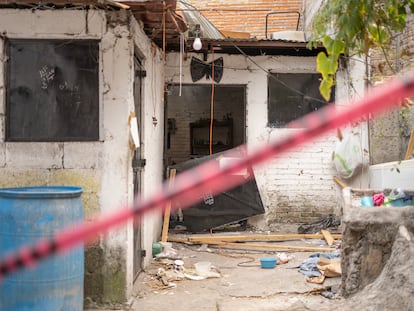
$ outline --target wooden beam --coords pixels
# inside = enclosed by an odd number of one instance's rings
[[[321,230],[321,232],[323,235],[328,245],[331,246],[333,244],[334,240],[334,239],[331,234],[328,230]]]
[[[347,186],[339,177],[335,176],[333,178],[336,183],[343,189],[347,187]]]
[[[408,160],[409,159],[413,156],[414,142],[414,127],[411,133],[409,141],[408,146],[404,160]]]
[[[162,233],[161,242],[166,242],[168,237],[169,224],[171,208],[171,201],[169,201],[166,206],[165,209],[164,216]],[[171,187],[174,181],[176,173],[176,169],[170,169],[169,172],[169,187]]]
[[[269,250],[282,251],[295,251],[318,252],[331,252],[334,250],[331,248],[317,247],[299,246],[285,245],[277,244],[279,245],[269,244],[246,243],[237,243],[221,241],[210,241],[209,245],[225,246],[230,248],[253,249]]]
[[[219,241],[231,242],[252,241],[271,241],[299,239],[323,239],[325,235],[321,234],[281,234],[279,235],[247,235],[225,236],[197,236],[175,237],[170,237],[168,240],[171,242],[179,242],[183,243],[188,242],[203,244],[207,244]],[[341,239],[343,235],[339,234],[330,235],[335,239]]]
[[[217,241],[225,241],[229,242],[234,241],[253,241],[258,240],[273,241],[278,240],[301,239],[320,239],[324,238],[323,234],[279,234],[275,235],[247,235],[225,236],[189,236],[188,241],[210,240]],[[336,234],[336,238],[341,238],[341,234]]]

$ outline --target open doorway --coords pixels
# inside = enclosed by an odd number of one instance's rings
[[[181,163],[190,160],[230,149],[245,143],[246,139],[246,85],[215,85],[214,96],[212,101],[211,85],[202,85],[186,84],[181,86],[181,97],[180,94],[180,85],[176,84],[167,85],[167,108],[166,155],[168,166]],[[211,124],[211,114],[214,118]]]
[[[243,147],[233,150],[231,156],[223,152],[246,143],[246,85],[215,85],[213,97],[211,85],[182,85],[172,84],[167,85],[166,102],[167,125],[166,132],[166,159],[167,167],[176,170],[177,174],[203,162],[209,160],[220,162],[231,161],[235,158],[243,156]],[[255,180],[253,179],[233,189],[213,195],[208,191],[202,194],[203,200],[177,213],[170,218],[174,222],[169,226],[193,232],[200,232],[218,227],[222,225],[233,223],[245,227],[246,219],[251,216],[264,213],[264,209],[260,197]],[[246,175],[252,175],[254,171],[250,170]],[[180,202],[176,201],[177,206],[180,206]]]

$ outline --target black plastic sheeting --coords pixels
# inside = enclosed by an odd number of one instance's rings
[[[246,182],[232,189],[213,196],[209,193],[204,193],[202,202],[182,210],[183,214],[183,222],[188,231],[193,232],[200,232],[224,225],[244,220],[252,216],[265,213],[265,212],[254,175],[253,171],[251,168],[244,172],[253,177]],[[207,160],[214,159],[219,163],[227,158],[242,157],[243,153],[242,149],[235,149],[232,153],[231,157],[228,157],[228,152],[223,152],[191,160],[172,166],[170,168],[175,168],[177,174],[195,166]],[[180,207],[180,201],[172,203],[177,207]]]

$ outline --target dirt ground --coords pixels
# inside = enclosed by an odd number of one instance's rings
[[[341,298],[328,299],[320,295],[321,289],[331,289],[336,290],[340,284],[340,277],[326,278],[323,284],[314,284],[306,282],[306,278],[299,270],[298,266],[314,252],[282,252],[286,255],[292,257],[287,264],[278,263],[274,269],[263,269],[260,265],[260,258],[267,257],[275,257],[279,252],[249,251],[237,249],[210,248],[206,249],[197,245],[187,245],[183,243],[173,243],[173,247],[184,263],[184,268],[191,270],[197,262],[210,262],[212,266],[211,271],[218,273],[219,277],[197,280],[183,279],[164,282],[156,275],[160,268],[166,270],[169,266],[155,260],[149,268],[139,276],[134,288],[133,297],[129,310],[150,310],[154,311],[163,310],[192,310],[219,311],[253,310],[257,311],[274,310],[319,310],[323,307],[330,308],[341,302]],[[277,243],[286,243],[290,245],[315,246],[326,246],[325,240],[311,240],[299,240]]]
[[[376,280],[351,297],[346,300],[336,293],[342,280],[338,277],[328,278],[320,285],[306,282],[306,278],[299,270],[298,266],[314,252],[283,252],[292,257],[287,264],[277,264],[275,268],[264,269],[260,266],[259,259],[265,257],[277,257],[281,252],[246,251],[238,249],[208,248],[176,242],[172,245],[183,262],[185,271],[191,271],[195,264],[208,261],[217,277],[198,280],[185,279],[179,280],[166,279],[166,275],[161,271],[175,271],[164,261],[154,260],[150,267],[137,278],[131,300],[126,305],[115,310],[134,311],[145,310],[158,311],[165,310],[248,311],[333,311],[339,310],[348,311],[413,310],[414,300],[414,274],[412,270],[414,263],[414,237],[403,224],[398,230],[391,254],[381,273]],[[321,246],[325,244],[325,240],[308,239],[282,242],[276,242],[279,244]]]

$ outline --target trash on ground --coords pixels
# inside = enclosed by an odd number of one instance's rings
[[[321,276],[311,277],[307,278],[306,281],[306,282],[311,283],[319,284],[323,284],[324,280],[325,280],[325,276],[323,275],[319,275]]]
[[[194,264],[194,268],[186,268],[183,260],[179,259],[173,260],[169,258],[155,258],[156,262],[160,265],[162,265],[155,274],[155,279],[161,282],[163,288],[169,288],[177,286],[173,281],[181,281],[186,279],[199,281],[208,278],[218,278],[222,276],[215,267],[211,263],[206,261],[198,262]]]
[[[195,270],[198,275],[205,278],[217,278],[221,276],[218,272],[213,271],[211,270],[216,268],[209,262],[205,261],[202,262],[198,262],[194,264]]]
[[[326,277],[331,277],[331,275],[338,276],[340,275],[340,252],[333,252],[331,253],[319,253],[313,254],[303,261],[299,267],[299,271],[304,274],[307,278],[311,278],[318,277],[322,275]],[[330,266],[335,258],[339,263],[339,272],[338,269],[338,264],[335,260],[334,265]],[[320,267],[325,270],[320,270],[319,267]],[[323,263],[318,267],[320,262]]]
[[[341,222],[339,218],[336,217],[332,214],[330,214],[326,216],[317,221],[303,224],[298,227],[298,233],[304,234],[306,233],[310,234],[311,233],[316,233],[323,229],[331,228],[331,227],[335,228],[339,226]]]
[[[317,267],[325,277],[334,277],[341,276],[341,259],[339,258],[327,259],[329,258],[320,257],[320,258],[317,264]]]
[[[382,207],[386,206],[401,207],[413,205],[414,201],[414,195],[405,192],[400,188],[395,188],[394,190],[393,188],[387,197],[383,192],[373,194],[372,196],[363,196],[361,199],[361,206],[376,207]]]
[[[260,258],[261,267],[264,269],[268,269],[275,268],[277,262],[277,258],[272,257],[270,258]]]
[[[288,255],[285,253],[276,253],[275,255],[278,260],[278,264],[285,264],[287,263],[295,257],[292,255]]]
[[[337,291],[332,287],[327,287],[326,290],[320,292],[320,295],[324,297],[329,299],[333,299],[336,298]]]
[[[157,258],[169,258],[178,259],[178,251],[176,250],[172,247],[172,243],[168,242],[158,242],[162,247],[162,251],[154,256]]]
[[[212,252],[212,250],[208,248],[208,244],[202,244],[197,250],[197,251],[208,252]]]

